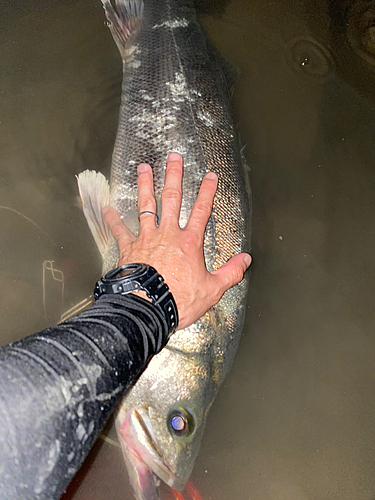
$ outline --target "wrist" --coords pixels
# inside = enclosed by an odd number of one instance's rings
[[[151,303],[152,303],[152,299],[148,297],[146,292],[142,290],[138,291],[130,292],[130,295],[134,295],[138,296]]]

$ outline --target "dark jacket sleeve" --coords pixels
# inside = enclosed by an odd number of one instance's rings
[[[167,342],[168,333],[165,319],[152,304],[134,295],[124,296],[103,296],[89,309],[80,315],[61,324],[32,335],[2,348],[0,354],[0,500],[58,499],[62,494],[84,459],[117,403],[130,383],[141,373],[150,357],[161,349]]]

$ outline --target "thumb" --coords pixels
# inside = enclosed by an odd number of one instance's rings
[[[241,281],[245,272],[250,265],[252,260],[250,255],[245,253],[241,253],[233,257],[221,267],[215,271],[211,272],[211,275],[214,276],[219,284],[221,295],[227,290]]]
[[[122,241],[128,242],[132,242],[136,239],[126,226],[116,211],[116,210],[109,206],[103,208],[102,212],[106,223],[116,241],[120,246]],[[121,254],[121,247],[120,252]]]

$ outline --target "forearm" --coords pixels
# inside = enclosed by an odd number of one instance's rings
[[[140,374],[150,356],[160,350],[166,343],[168,334],[165,320],[151,304],[134,296],[105,296],[98,300],[90,309],[60,325],[35,334],[0,350],[0,452],[0,499],[49,499],[59,498],[87,454],[117,402],[131,382]]]

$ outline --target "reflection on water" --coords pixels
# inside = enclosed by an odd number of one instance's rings
[[[237,67],[240,76],[234,97],[235,114],[252,173],[254,202],[252,278],[245,331],[235,365],[211,412],[203,444],[192,477],[204,500],[252,499],[257,500],[366,500],[375,498],[374,455],[375,434],[374,363],[374,180],[374,3],[370,1],[266,2],[259,0],[199,1],[203,25],[219,49]],[[77,201],[75,174],[89,167],[108,173],[119,102],[121,61],[104,23],[100,2],[34,2],[7,3],[0,21],[0,157],[0,277],[1,343],[11,341],[56,321],[62,312],[89,295],[100,270],[100,260]],[[104,441],[98,443],[64,498],[102,500],[131,498],[120,450]]]

